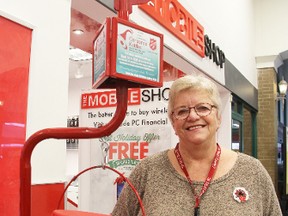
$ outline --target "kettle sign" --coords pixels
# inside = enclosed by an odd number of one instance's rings
[[[150,38],[149,48],[150,46],[151,50],[155,51],[153,50],[156,50],[157,46],[157,44],[156,39],[152,38]]]

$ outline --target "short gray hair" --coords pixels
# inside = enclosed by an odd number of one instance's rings
[[[169,92],[168,111],[168,116],[171,121],[172,110],[174,106],[175,99],[178,95],[178,93],[184,90],[195,89],[203,90],[207,92],[208,93],[210,98],[214,104],[218,109],[218,115],[220,118],[222,106],[220,95],[218,88],[214,82],[207,78],[203,76],[197,75],[186,75],[182,77],[175,80],[172,85]]]

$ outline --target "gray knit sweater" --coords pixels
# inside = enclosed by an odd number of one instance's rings
[[[217,179],[212,181],[208,189],[202,197],[200,207],[200,215],[205,216],[282,216],[278,200],[270,177],[265,169],[258,160],[242,153],[238,153],[238,158],[233,168],[225,175]],[[144,208],[147,216],[194,216],[194,198],[191,187],[186,178],[177,173],[168,159],[168,150],[146,158],[141,161],[135,168],[131,174],[129,179],[138,191],[143,201]],[[129,186],[126,184],[112,213],[112,216],[140,216],[142,213],[136,197]],[[235,200],[233,196],[233,192],[236,187],[241,187],[245,188],[249,195],[249,199],[245,203],[240,203]],[[194,182],[198,195],[204,182]]]

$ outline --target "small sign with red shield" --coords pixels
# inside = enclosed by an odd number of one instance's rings
[[[94,41],[93,64],[93,88],[104,87],[114,87],[118,79],[129,81],[129,87],[161,87],[163,82],[163,35],[116,17],[107,19],[98,32]]]

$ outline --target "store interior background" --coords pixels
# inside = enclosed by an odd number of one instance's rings
[[[33,30],[30,67],[28,71],[29,77],[29,96],[27,116],[27,122],[23,122],[23,133],[27,138],[35,132],[44,128],[66,126],[67,118],[79,115],[81,89],[91,88],[92,80],[92,64],[91,60],[78,61],[68,60],[69,38],[67,33],[81,23],[87,32],[92,33],[88,39],[78,35],[70,35],[70,45],[86,50],[91,49],[93,36],[95,29],[106,17],[117,16],[113,11],[107,9],[99,11],[99,5],[104,2],[112,6],[114,0],[71,0],[72,6],[72,17],[70,17],[70,1],[64,0],[51,0],[47,1],[31,0],[27,1],[11,0],[9,1],[0,1],[0,15]],[[274,111],[277,106],[274,98],[277,97],[277,79],[275,82],[275,75],[274,60],[279,54],[288,49],[288,28],[283,27],[283,21],[288,19],[287,9],[288,5],[287,0],[264,1],[260,0],[242,0],[234,1],[224,0],[214,1],[206,0],[200,1],[180,0],[189,10],[204,26],[215,42],[220,44],[222,49],[233,64],[261,94],[264,106],[268,111],[259,109],[258,117],[266,120],[267,114],[274,115]],[[77,150],[69,149],[66,154],[66,140],[57,140],[52,139],[43,141],[34,151],[32,160],[33,164],[32,183],[36,186],[54,185],[54,183],[65,182],[73,175],[78,172]],[[22,144],[17,146],[1,145],[1,158],[9,168],[1,166],[6,173],[0,177],[2,198],[0,202],[0,211],[10,212],[6,215],[17,215],[19,206],[19,195],[18,191],[19,181],[19,176],[17,167]],[[260,125],[261,129],[258,134],[259,146],[258,151],[266,157],[271,151],[268,147],[278,143],[274,140],[273,125],[275,117],[273,115],[267,124]],[[268,159],[264,158],[266,164],[273,175],[273,179],[277,179],[273,172],[276,164]],[[179,63],[180,59],[169,58],[170,62],[185,71],[183,62]],[[266,78],[263,87],[259,85],[259,74]],[[83,74],[83,78],[75,79],[75,74],[78,70]],[[272,93],[267,96],[262,94],[268,86]],[[39,205],[39,200],[37,200],[37,209],[43,210],[44,206]],[[92,19],[87,19],[76,11],[82,12]],[[285,138],[286,128],[284,124],[282,133]],[[263,68],[262,72],[257,75],[257,70]],[[43,194],[39,193],[39,198],[44,198]],[[231,114],[226,113],[231,121]],[[288,55],[285,56],[281,59],[288,59]],[[50,34],[55,31],[59,34]],[[173,76],[173,73],[165,77]],[[94,20],[100,21],[96,24]],[[270,78],[266,74],[271,74]],[[69,95],[67,90],[69,86]]]

